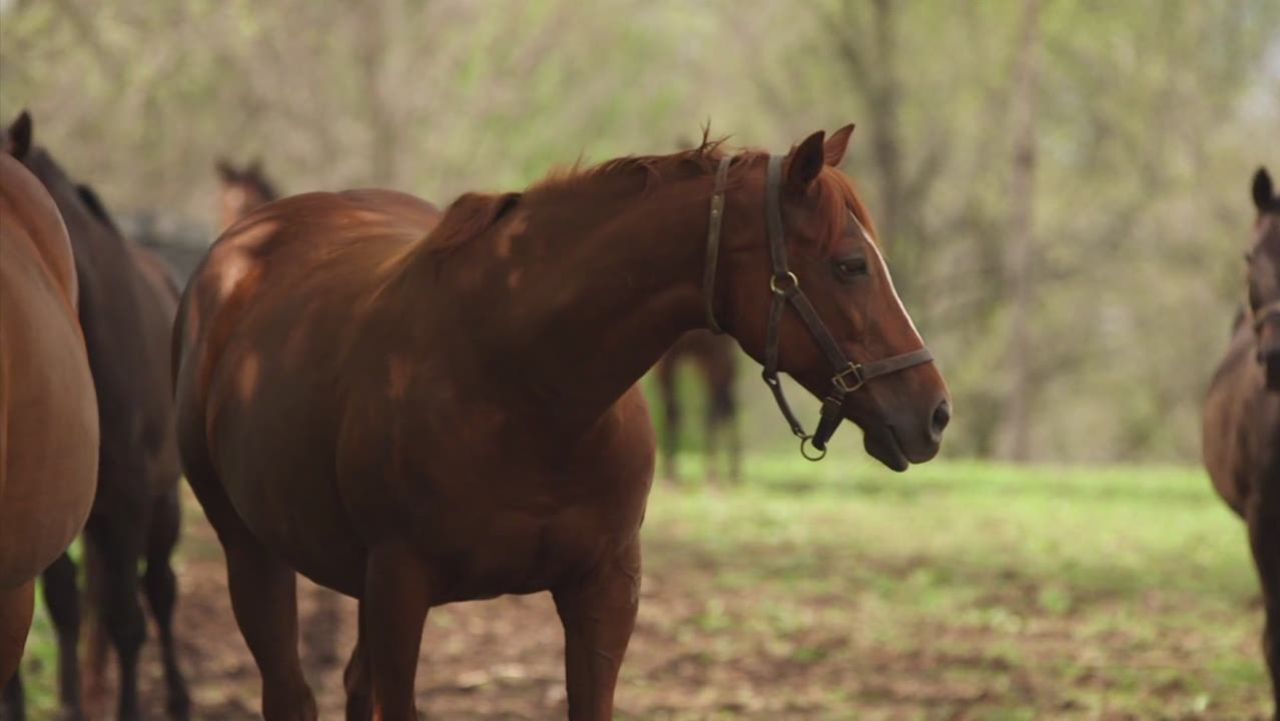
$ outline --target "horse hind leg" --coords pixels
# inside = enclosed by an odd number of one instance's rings
[[[153,511],[147,544],[147,563],[143,582],[145,594],[158,629],[167,691],[167,712],[174,721],[186,721],[190,714],[190,701],[186,682],[177,661],[172,621],[177,597],[176,578],[169,560],[179,536],[181,521],[181,511],[177,488],[159,498]]]
[[[81,624],[81,603],[77,567],[68,554],[64,553],[43,573],[44,600],[56,631],[59,650],[58,661],[59,690],[63,721],[82,721],[84,717],[78,650]]]
[[[346,721],[372,721],[373,709],[373,696],[370,663],[363,638],[365,625],[362,617],[358,624],[357,640],[343,675],[344,688],[347,694],[346,711]]]
[[[729,481],[735,483],[741,479],[741,441],[737,421],[737,410],[730,378],[730,382],[719,382],[715,384],[709,399],[708,424],[708,447],[713,449],[718,448],[718,443],[714,443],[710,440],[724,438],[728,442],[726,451]]]
[[[0,591],[0,682],[5,682],[4,703],[0,708],[5,715],[19,721],[24,718],[24,704],[18,671],[34,609],[34,580],[14,588]]]
[[[681,419],[681,409],[676,386],[675,362],[665,359],[659,363],[657,370],[657,378],[664,416],[663,435],[661,447],[664,475],[670,480],[674,481],[678,479],[678,470],[676,464],[676,459],[679,443]]]
[[[361,624],[359,645],[368,657],[354,659],[354,665],[367,660],[372,685],[375,710],[374,717],[380,721],[416,721],[417,715],[414,697],[414,684],[423,628],[431,600],[430,583],[421,561],[412,551],[397,544],[371,548],[368,558],[365,584],[359,610],[360,617],[371,621]],[[357,665],[347,680],[360,692],[360,669]],[[353,708],[349,697],[349,712]]]
[[[93,600],[98,605],[100,618],[117,656],[119,698],[117,704],[119,721],[134,721],[140,718],[137,671],[139,654],[146,637],[146,620],[139,602],[137,568],[144,545],[147,513],[125,519],[110,517],[92,517],[86,529],[86,539],[95,546],[96,553],[89,562],[101,564],[101,597]]]
[[[217,534],[225,554],[230,595],[236,621],[259,670],[262,683],[262,711],[265,721],[317,721],[317,710],[312,693],[304,677],[298,651],[298,628],[296,574],[284,561],[260,544],[235,511],[221,486],[208,475],[188,467],[188,479]]]

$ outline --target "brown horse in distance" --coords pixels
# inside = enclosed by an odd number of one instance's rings
[[[0,154],[0,683],[6,683],[17,671],[32,618],[35,578],[60,556],[79,533],[90,511],[96,487],[99,433],[97,404],[84,341],[77,314],[78,290],[75,267],[68,233],[54,201],[37,178],[6,152]]]
[[[174,418],[168,364],[171,325],[180,290],[165,264],[120,234],[93,190],[72,181],[47,151],[33,144],[31,118],[24,112],[6,131],[12,154],[43,183],[54,199],[69,231],[80,292],[79,316],[97,397],[101,440],[98,467],[98,490],[84,531],[92,606],[117,655],[119,678],[118,719],[131,721],[140,717],[137,689],[137,659],[146,634],[146,620],[139,603],[139,560],[146,559],[142,585],[159,631],[171,717],[184,720],[190,712],[186,685],[176,661],[172,616],[176,599],[176,582],[169,560],[181,526],[178,487],[180,472],[174,433]],[[65,554],[44,574],[45,596],[58,634],[60,687],[65,718],[82,718],[77,653],[80,617],[75,565]],[[11,706],[22,693],[16,677],[4,693]]]
[[[377,190],[297,195],[257,209],[222,235],[188,285],[174,330],[179,439],[186,474],[225,550],[234,612],[263,677],[263,712],[267,721],[316,719],[315,705],[298,660],[294,570],[360,600],[358,643],[347,672],[348,719],[415,720],[413,685],[423,625],[432,605],[550,590],[564,626],[569,715],[573,721],[611,719],[615,684],[637,612],[640,580],[639,532],[654,467],[654,434],[638,381],[684,332],[704,325],[708,309],[749,354],[788,373],[817,395],[842,382],[840,400],[823,406],[863,427],[867,450],[898,471],[935,456],[949,412],[947,388],[895,293],[863,207],[836,165],[844,153],[852,126],[833,134],[813,133],[784,158],[751,151],[725,157],[714,142],[675,155],[625,158],[545,181],[522,193],[462,195],[443,215],[413,196]],[[723,236],[714,286],[702,283],[712,196],[723,203]],[[833,378],[830,358],[840,352],[866,364],[868,383],[853,364]],[[772,316],[778,298],[797,306]]]
[[[697,329],[684,334],[660,360],[654,370],[664,414],[662,450],[664,475],[673,480],[678,478],[677,455],[680,444],[681,426],[684,415],[678,389],[678,370],[685,364],[693,364],[706,390],[706,400],[704,433],[705,471],[709,478],[717,477],[718,450],[722,440],[727,441],[728,477],[733,481],[739,480],[741,472],[741,442],[737,419],[736,387],[738,350],[732,337],[705,329]]]
[[[215,164],[220,186],[218,203],[220,222],[219,230],[224,230],[256,208],[279,197],[275,185],[268,180],[262,170],[260,161],[256,160],[247,165],[238,168],[229,160],[219,159]]]
[[[1253,245],[1248,254],[1248,311],[1239,319],[1228,350],[1213,379],[1206,401],[1203,442],[1204,462],[1221,497],[1246,522],[1250,544],[1259,575],[1266,614],[1263,648],[1272,683],[1274,714],[1280,718],[1280,201],[1265,170],[1259,170],[1253,181],[1253,198],[1258,212]]]

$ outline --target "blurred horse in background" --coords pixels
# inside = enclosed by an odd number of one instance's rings
[[[1259,575],[1266,616],[1262,645],[1271,676],[1275,716],[1280,717],[1280,201],[1264,168],[1255,175],[1251,192],[1257,212],[1254,241],[1247,255],[1247,306],[1237,321],[1231,344],[1211,383],[1204,414],[1203,445],[1204,462],[1221,497],[1246,522],[1250,544]]]
[[[737,416],[736,385],[738,349],[733,337],[698,328],[683,335],[659,361],[654,371],[664,414],[663,438],[661,446],[664,476],[673,480],[679,479],[677,463],[684,414],[678,386],[678,371],[684,364],[693,364],[706,391],[704,438],[705,474],[712,479],[718,477],[718,450],[722,440],[726,442],[729,480],[739,481],[741,473],[741,440]]]
[[[218,204],[220,223],[219,230],[224,230],[256,208],[279,197],[276,186],[267,179],[262,170],[260,161],[256,160],[242,167],[237,167],[229,160],[223,158],[214,163],[219,180],[219,189]]]
[[[0,685],[8,682],[18,669],[32,617],[35,578],[58,559],[80,532],[89,513],[96,488],[99,436],[97,403],[78,313],[78,284],[70,240],[56,204],[39,180],[10,155],[8,146],[0,156]],[[24,713],[21,697],[6,703],[8,715],[19,719]]]
[[[521,193],[461,195],[443,215],[423,200],[384,189],[301,194],[259,207],[222,234],[186,288],[174,332],[179,441],[186,475],[224,548],[233,610],[263,680],[262,709],[267,721],[313,721],[317,710],[299,660],[295,571],[360,600],[357,645],[345,674],[349,719],[416,720],[414,681],[428,608],[459,601],[550,591],[564,627],[568,714],[572,721],[612,719],[614,688],[639,607],[640,530],[653,473],[655,439],[639,380],[684,333],[716,319],[764,368],[792,430],[819,453],[843,419],[861,426],[867,452],[898,472],[935,457],[950,414],[947,387],[896,293],[864,207],[838,169],[853,126],[831,135],[815,132],[784,156],[749,151],[730,157],[714,142],[674,155],[623,158],[549,179]],[[782,398],[776,373],[784,371],[825,402],[816,434],[805,434]],[[722,273],[703,273],[718,254]]]
[[[25,112],[7,129],[7,146],[50,192],[67,225],[74,257],[80,299],[79,314],[98,402],[101,441],[98,465],[98,490],[84,531],[89,597],[97,618],[116,651],[119,674],[118,719],[128,721],[140,719],[136,663],[146,635],[146,621],[139,603],[139,560],[146,559],[142,586],[159,630],[171,718],[186,719],[189,715],[189,696],[176,659],[172,623],[177,583],[169,561],[180,532],[179,465],[174,434],[174,415],[168,360],[172,321],[180,291],[172,273],[156,256],[121,235],[94,191],[71,180],[48,152],[34,144],[31,118]],[[60,693],[65,719],[83,719],[77,655],[80,614],[75,565],[65,553],[44,573],[45,595],[58,636]],[[10,700],[22,694],[17,676],[5,693]]]

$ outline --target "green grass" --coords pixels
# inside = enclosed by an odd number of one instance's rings
[[[1033,699],[1002,698],[963,718],[1092,718],[1107,713],[1149,718],[1261,718],[1269,694],[1257,640],[1262,618],[1242,523],[1217,499],[1201,469],[1185,467],[1018,467],[975,462],[938,462],[898,475],[863,461],[808,464],[783,454],[750,458],[743,487],[660,484],[652,497],[645,533],[650,568],[670,564],[669,555],[693,556],[713,574],[707,585],[705,624],[736,629],[763,623],[784,637],[798,623],[787,611],[845,614],[844,622],[869,634],[868,646],[892,652],[981,656],[981,668],[940,662],[944,674],[964,672],[986,686],[1025,674],[1037,689]],[[744,593],[771,600],[772,609],[749,608],[736,618],[720,600]],[[697,458],[684,459],[688,477],[697,477]],[[797,661],[821,652],[799,649]],[[854,699],[849,708],[866,708],[865,699]],[[1060,706],[1044,707],[1046,695]]]

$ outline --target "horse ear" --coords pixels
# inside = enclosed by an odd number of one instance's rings
[[[855,126],[851,123],[835,131],[826,141],[824,145],[824,153],[826,166],[838,167],[843,160]]]
[[[231,162],[224,158],[219,157],[215,163],[215,169],[221,181],[225,183],[234,183],[238,178],[238,174]]]
[[[17,159],[24,159],[30,151],[32,145],[33,127],[31,116],[25,108],[11,124],[6,133],[4,150]]]
[[[825,162],[824,139],[824,132],[820,130],[812,134],[795,147],[787,157],[784,172],[787,185],[796,190],[802,191],[807,190],[820,173]]]
[[[1255,206],[1259,211],[1263,211],[1272,205],[1274,201],[1274,191],[1272,181],[1266,169],[1261,166],[1254,175],[1252,186],[1252,194]]]

